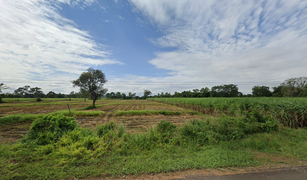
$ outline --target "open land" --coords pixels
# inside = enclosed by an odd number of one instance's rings
[[[96,102],[96,108],[91,108],[91,101],[84,102],[83,99],[45,99],[41,102],[37,102],[33,99],[4,99],[5,103],[0,103],[0,173],[3,179],[37,179],[98,178],[138,178],[142,179],[155,178],[169,178],[184,177],[189,173],[197,174],[201,172],[216,171],[220,174],[239,173],[246,170],[279,167],[298,166],[307,165],[307,158],[306,99],[301,98],[293,99],[258,99],[252,100],[244,98],[244,103],[237,99],[210,98],[184,99],[177,98],[165,99],[159,98],[146,100],[100,100]],[[61,131],[53,129],[56,134],[51,135],[40,132],[31,138],[30,136],[35,127],[32,123],[44,118],[46,114],[66,122],[74,121],[76,125],[70,130]]]

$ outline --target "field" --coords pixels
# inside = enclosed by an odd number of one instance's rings
[[[306,99],[266,98],[198,98],[193,99],[185,98],[159,98],[144,100],[100,100],[96,102],[96,108],[91,107],[91,101],[86,102],[82,99],[44,99],[40,102],[36,102],[36,99],[5,99],[0,105],[0,173],[3,179],[58,179],[96,177],[116,178],[131,177],[136,175],[169,172],[198,169],[218,169],[222,172],[227,171],[235,172],[242,168],[264,168],[307,164],[307,148],[306,109]]]
[[[84,110],[93,103],[91,101],[83,102],[83,99],[71,99],[70,101],[67,99],[45,99],[41,102],[36,102],[35,99],[25,99],[4,99],[5,103],[0,104],[0,118],[4,116],[9,117],[30,116],[30,121],[32,121],[33,117],[45,114],[56,114],[60,113],[69,114],[67,103],[72,111],[71,116],[75,116],[78,123],[82,127],[95,129],[97,125],[101,125],[111,121],[115,122],[117,124],[123,124],[128,131],[132,132],[144,132],[151,127],[155,127],[162,119],[169,121],[177,125],[180,125],[194,119],[202,119],[204,116],[186,109],[170,105],[152,101],[140,100],[121,100],[99,101],[96,104],[97,108],[88,110]],[[0,127],[2,129],[0,133],[0,142],[5,142],[19,139],[21,135],[25,135],[27,131],[30,128],[31,122],[22,122],[22,124],[15,124],[8,126]],[[162,115],[171,112],[175,112],[175,114],[169,115]],[[5,123],[6,122],[0,121],[0,125]]]
[[[151,100],[159,102],[164,102],[173,105],[197,111],[201,113],[216,116],[223,114],[234,116],[240,116],[246,112],[250,112],[255,109],[263,115],[267,115],[271,116],[280,121],[283,125],[294,128],[307,126],[307,98],[274,98],[269,98],[204,98],[156,98]]]

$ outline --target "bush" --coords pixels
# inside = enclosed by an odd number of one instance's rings
[[[177,129],[177,127],[173,124],[170,122],[162,120],[158,125],[156,129],[159,134],[160,132],[160,141],[163,143],[168,143],[172,137],[174,133]]]
[[[3,103],[2,98],[1,96],[0,99],[0,103]]]
[[[254,111],[251,113],[247,113],[245,117],[239,117],[235,118],[226,116],[221,118],[215,118],[214,122],[195,120],[191,121],[180,129],[180,133],[182,140],[186,139],[187,143],[193,141],[200,145],[203,145],[207,143],[216,143],[222,141],[227,141],[237,139],[241,139],[245,137],[250,134],[259,133],[269,132],[274,131],[278,131],[279,122],[268,116],[264,117],[259,113]]]
[[[84,110],[88,110],[95,109],[97,107],[90,105],[92,106],[88,106],[84,108]]]
[[[109,131],[114,130],[114,129],[116,125],[114,122],[109,122],[105,124],[97,127],[97,134],[100,138],[101,137],[108,133]]]
[[[78,125],[74,118],[64,116],[60,114],[56,116],[48,115],[41,118],[36,119],[32,124],[28,133],[24,140],[26,142],[32,142],[37,145],[44,145],[57,142],[60,137],[64,134],[75,129]]]
[[[36,98],[37,103],[38,102],[41,102],[42,100],[42,99],[38,97],[39,98]]]

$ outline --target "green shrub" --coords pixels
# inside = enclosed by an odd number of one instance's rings
[[[38,97],[39,98],[36,98],[37,103],[38,102],[41,102],[42,100],[42,99]]]
[[[78,125],[74,118],[68,117],[65,116],[60,114],[60,115],[53,116],[51,115],[47,115],[41,118],[36,119],[32,124],[29,131],[24,140],[26,142],[31,142],[37,145],[44,145],[52,143],[57,142],[60,137],[64,134],[75,129]]]
[[[97,127],[97,133],[99,137],[101,137],[108,133],[110,131],[114,130],[114,129],[116,125],[114,122],[109,122],[105,124]]]
[[[162,120],[157,126],[156,131],[159,133],[160,137],[160,142],[164,143],[168,143],[171,139],[174,133],[177,129],[177,127],[173,124],[170,122]]]
[[[88,110],[95,109],[97,107],[90,105],[92,106],[88,106],[84,108],[82,109],[84,110]]]
[[[122,137],[123,136],[125,132],[124,125],[122,124],[120,124],[118,128],[118,134],[117,132],[118,137]]]

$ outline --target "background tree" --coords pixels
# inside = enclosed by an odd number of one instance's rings
[[[45,95],[49,98],[55,98],[56,97],[56,93],[52,91],[50,91]]]
[[[149,90],[144,90],[144,94],[143,98],[145,99],[153,93]]]
[[[282,94],[282,90],[283,86],[276,86],[278,87],[273,87],[273,96],[276,97],[282,97],[283,95]]]
[[[253,96],[260,97],[268,97],[272,96],[272,92],[269,90],[270,88],[266,86],[255,86],[252,88],[252,92]]]
[[[43,97],[44,95],[44,94],[41,88],[36,87],[34,88],[30,88],[30,91],[29,91],[31,95],[32,96],[36,98]]]
[[[214,86],[211,88],[211,92],[210,93],[211,97],[238,97],[239,93],[237,85],[231,84],[225,84],[227,85]]]
[[[92,68],[90,68],[86,71],[88,72],[83,72],[77,80],[72,81],[73,85],[73,87],[77,86],[89,93],[91,96],[92,101],[93,99],[93,107],[95,107],[95,103],[97,99],[98,99],[102,96],[107,92],[107,91],[108,90],[103,87],[107,80],[104,73],[103,74],[101,70],[96,70]]]
[[[300,77],[298,78],[291,78],[284,81],[281,85],[282,86],[281,93],[282,93],[284,97],[296,97],[300,96],[300,94],[303,90],[304,88],[307,84],[307,77]]]
[[[132,99],[135,98],[136,94],[136,93],[129,92],[128,95],[128,99]]]
[[[2,83],[0,83],[0,103],[2,103],[2,90],[9,89],[9,88],[6,84]]]

